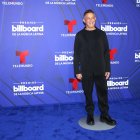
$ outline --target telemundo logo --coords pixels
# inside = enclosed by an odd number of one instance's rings
[[[19,1],[16,1],[16,2],[13,0],[14,1],[10,0],[12,1],[2,1],[2,4],[8,6],[9,4],[9,6],[13,5],[14,6],[18,6],[23,5],[23,2]]]

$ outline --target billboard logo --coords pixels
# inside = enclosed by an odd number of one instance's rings
[[[28,87],[24,85],[19,85],[16,87],[17,86],[13,86],[13,92],[19,92],[32,91],[43,91],[44,89],[44,85],[43,84],[40,86],[28,86]]]
[[[140,52],[135,52],[135,62],[140,62]],[[139,51],[140,51],[140,50],[136,50]]]
[[[135,53],[135,59],[140,59],[140,53]]]
[[[123,81],[119,81],[115,82],[111,80],[109,81],[107,81],[107,86],[109,87],[114,86],[112,87],[117,86],[128,86],[129,84],[129,80]]]
[[[139,7],[140,9],[140,0],[136,0],[136,7]]]
[[[78,82],[79,84],[80,80],[74,78],[70,78],[69,81],[71,84],[72,82],[72,90],[78,90]]]
[[[55,55],[55,61],[73,61],[73,57],[72,56],[60,55],[56,56],[58,55]]]
[[[115,48],[110,50],[109,49],[110,56],[110,60],[114,60],[114,56],[117,52],[117,49]]]
[[[72,33],[73,31],[74,24],[75,26],[77,24],[76,20],[70,20],[72,21],[66,20],[64,20],[64,25],[67,25],[68,29],[68,33]]]
[[[25,64],[26,62],[26,61],[25,57],[29,55],[29,52],[27,50],[25,51],[20,52],[22,51],[16,51],[16,56],[19,56],[20,58],[20,64]]]
[[[45,87],[43,82],[29,81],[27,82],[23,81],[25,82],[16,83],[12,83],[14,84],[13,87],[13,92],[14,96],[21,96],[26,95],[24,96],[33,95],[39,95],[44,94],[44,89]]]
[[[63,5],[68,5],[66,6],[71,5],[76,5],[76,0],[46,0],[45,3],[47,5],[60,5],[58,6]]]
[[[43,22],[29,21],[21,21],[19,22],[12,22],[11,26],[12,36],[43,36],[44,34],[44,24]]]
[[[27,27],[23,25],[15,25],[17,26],[12,25],[12,32],[43,32],[44,30],[44,26],[42,25],[38,27],[35,26],[31,27],[27,26],[29,27]]]
[[[106,26],[101,25],[101,30],[106,31],[123,31],[127,32],[128,28],[127,24],[125,27],[113,27],[110,25],[104,25]]]
[[[54,59],[55,65],[72,65],[73,63],[73,51],[68,52],[70,51],[63,51],[61,52],[55,52]]]
[[[128,77],[111,77],[107,82],[108,89],[112,90],[117,89],[128,89],[129,84],[129,80]]]
[[[117,36],[127,35],[128,31],[128,27],[127,23],[121,22],[105,22],[107,23],[103,23],[102,22],[101,27],[100,29],[106,32],[107,35],[114,35],[112,36],[116,35],[114,36],[118,35]]]

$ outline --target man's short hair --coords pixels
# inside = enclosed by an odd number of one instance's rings
[[[84,12],[84,17],[87,13],[91,13],[95,14],[93,10],[89,9]]]

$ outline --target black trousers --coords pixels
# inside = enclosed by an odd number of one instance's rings
[[[94,105],[92,97],[92,95],[94,84],[95,84],[97,94],[98,102],[98,106],[102,116],[107,115],[108,115],[109,108],[108,103],[108,97],[107,93],[108,95],[107,82],[105,76],[96,76],[93,74],[89,76],[83,76],[82,83],[82,85],[84,92],[86,100],[86,104],[85,108],[88,114],[93,114],[94,112]]]

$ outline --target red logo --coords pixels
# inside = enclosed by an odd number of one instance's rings
[[[64,25],[67,25],[68,27],[68,31],[69,33],[73,32],[73,26],[76,25],[77,21],[76,23],[76,20],[68,21],[70,20],[64,20]]]
[[[102,3],[105,4],[106,4],[108,0],[102,0]]]
[[[110,50],[109,49],[110,56],[110,60],[114,60],[114,56],[117,52],[117,49],[115,48]]]
[[[72,90],[78,90],[78,83],[81,81],[75,78],[71,78],[70,77],[69,82],[72,83]]]
[[[16,51],[16,56],[19,56],[20,58],[20,64],[25,64],[26,62],[26,61],[25,57],[29,55],[29,52],[27,50],[25,51],[20,52],[22,51]]]

